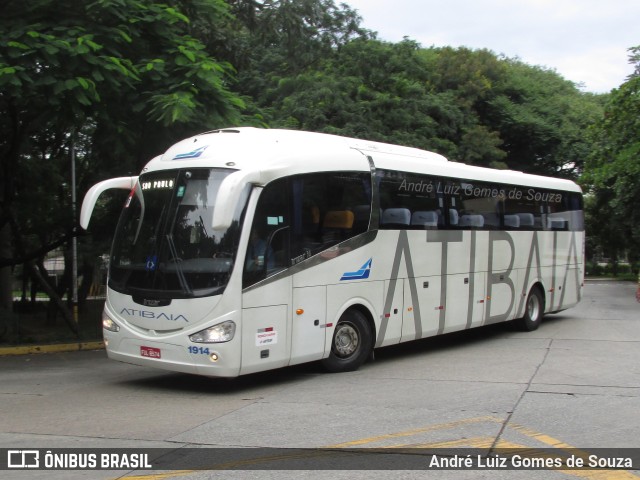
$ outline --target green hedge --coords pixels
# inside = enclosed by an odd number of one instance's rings
[[[586,276],[606,276],[633,280],[637,279],[638,271],[640,267],[640,264],[618,264],[616,269],[613,264],[600,265],[595,262],[586,262]]]

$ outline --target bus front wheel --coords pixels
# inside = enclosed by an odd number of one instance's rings
[[[524,316],[518,320],[516,324],[521,330],[528,331],[533,331],[537,329],[541,323],[544,312],[544,300],[541,292],[539,288],[535,287],[529,292],[526,302]]]
[[[332,340],[330,356],[322,361],[324,366],[328,371],[336,373],[357,370],[366,360],[371,352],[373,345],[373,340],[370,326],[364,314],[354,309],[345,312],[337,323]]]

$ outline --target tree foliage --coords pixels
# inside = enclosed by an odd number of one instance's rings
[[[637,54],[640,47],[635,47],[630,50],[630,60],[635,66],[635,71],[623,85],[612,91],[603,116],[591,129],[593,152],[588,161],[587,168],[582,180],[591,195],[588,212],[594,226],[592,234],[598,239],[604,254],[615,260],[626,250],[631,260],[638,261],[640,256],[640,183],[640,59]]]
[[[0,135],[1,203],[0,219],[1,245],[15,244],[15,251],[2,248],[0,260],[5,264],[13,258],[34,257],[29,252],[41,253],[45,245],[57,245],[60,237],[71,235],[75,221],[69,209],[69,164],[72,145],[78,157],[79,191],[85,191],[90,183],[109,176],[138,171],[149,158],[161,152],[173,141],[188,134],[242,120],[243,100],[229,88],[235,71],[228,62],[216,59],[207,49],[208,36],[197,37],[204,31],[215,30],[218,22],[225,28],[230,18],[228,6],[223,0],[183,1],[169,5],[149,0],[39,0],[25,1],[9,0],[4,2],[0,25]],[[188,6],[193,15],[208,24],[192,23],[180,6]]]
[[[574,177],[579,174],[589,148],[582,132],[600,113],[600,102],[595,96],[581,93],[573,84],[552,71],[527,65],[517,60],[501,58],[489,51],[460,48],[425,48],[408,39],[398,43],[389,43],[364,36],[348,42],[313,68],[293,75],[279,76],[276,71],[262,76],[262,87],[253,99],[263,108],[269,125],[328,132],[414,146],[437,151],[456,161],[498,168],[509,168],[550,175]]]
[[[74,219],[69,212],[69,162],[71,147],[77,154],[79,193],[103,178],[137,173],[144,163],[178,139],[203,130],[239,124],[312,130],[401,144],[437,151],[458,162],[574,178],[587,169],[594,169],[588,181],[599,203],[624,208],[637,201],[632,179],[637,177],[637,95],[637,76],[613,93],[604,118],[588,137],[583,133],[602,116],[604,97],[585,93],[553,71],[496,55],[492,51],[440,46],[424,47],[408,38],[396,43],[383,42],[363,26],[357,11],[333,0],[175,0],[167,3],[151,0],[5,0],[0,18],[0,208],[0,266],[26,258],[35,258],[73,232]],[[94,238],[109,240],[112,222],[93,222]],[[628,234],[637,237],[637,220],[629,218]],[[640,48],[631,49],[637,72]],[[585,166],[585,159],[593,149],[595,153]],[[96,251],[106,251],[106,245],[96,245]]]
[[[39,165],[42,170],[55,169],[55,161],[68,161],[71,131],[80,132],[83,138],[81,159],[91,164],[90,170],[112,170],[112,164],[123,170],[136,170],[153,155],[159,153],[173,140],[193,131],[240,121],[243,101],[227,87],[234,68],[226,62],[217,60],[206,49],[205,44],[193,35],[191,21],[177,8],[150,1],[118,0],[101,0],[94,2],[47,0],[20,2],[10,0],[1,21],[0,62],[0,120],[4,134],[0,139],[0,160],[2,164],[4,206],[10,206],[16,190],[26,186],[15,182],[23,171],[31,171]],[[220,0],[190,2],[200,18],[209,18],[209,28],[214,28],[217,17],[224,21],[228,14],[227,5]],[[58,166],[57,176],[65,171]]]

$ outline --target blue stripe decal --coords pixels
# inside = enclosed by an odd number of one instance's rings
[[[349,280],[357,280],[364,279],[368,278],[371,270],[372,258],[370,258],[359,270],[352,272],[345,272],[340,279],[340,281]]]
[[[205,145],[189,152],[184,153],[174,156],[172,160],[192,158],[196,158],[201,156],[203,152],[207,149],[208,145]]]

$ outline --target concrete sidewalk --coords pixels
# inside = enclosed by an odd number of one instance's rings
[[[67,343],[43,345],[36,345],[14,346],[0,347],[0,356],[18,355],[22,355],[44,353],[53,353],[79,351],[104,349],[104,342],[100,341]]]

